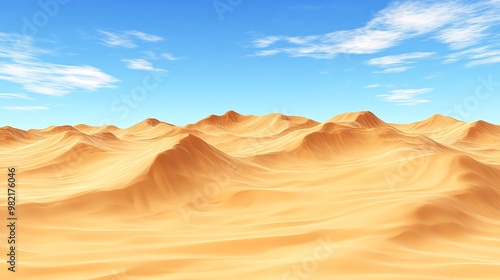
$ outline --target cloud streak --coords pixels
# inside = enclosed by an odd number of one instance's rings
[[[414,63],[418,59],[428,58],[436,53],[433,52],[416,52],[412,53],[386,56],[371,59],[366,62],[369,65],[383,67],[393,66],[398,65],[402,65]]]
[[[93,91],[102,88],[108,88],[113,87],[118,80],[112,76],[103,72],[98,68],[87,65],[78,66],[57,64],[41,61],[39,55],[48,53],[47,51],[34,47],[32,38],[16,34],[12,34],[0,33],[0,75],[0,80],[7,81],[21,85],[25,91],[46,95],[61,96],[69,93],[75,90],[89,90]],[[7,56],[12,53],[14,56]]]
[[[40,62],[31,62],[22,64],[10,63],[0,63],[0,80],[8,81],[22,85],[25,90],[35,93],[58,96],[64,95],[72,91],[81,89],[93,91],[102,88],[113,87],[113,83],[117,82],[118,80],[94,67],[90,66],[75,66],[63,65]]]
[[[121,32],[112,32],[101,30],[97,30],[97,32],[100,36],[100,40],[102,44],[108,47],[137,48],[137,41],[150,42],[157,42],[165,40],[162,37],[134,30]]]
[[[42,106],[6,106],[1,108],[5,110],[20,111],[35,111],[48,110],[49,108],[50,107]]]
[[[254,56],[269,56],[281,53],[294,57],[308,57],[322,59],[331,59],[340,54],[373,54],[399,45],[406,40],[423,36],[447,45],[450,50],[457,50],[480,44],[490,33],[492,27],[499,25],[500,11],[500,6],[496,0],[474,2],[456,1],[451,0],[442,2],[428,1],[411,1],[397,2],[380,11],[362,27],[348,30],[341,30],[323,34],[297,37],[289,36],[266,36],[254,39],[252,43],[253,48],[262,49],[254,52]]]
[[[395,103],[401,105],[411,106],[423,103],[430,102],[429,100],[418,97],[423,94],[429,93],[434,90],[430,88],[423,88],[419,89],[399,89],[390,91],[388,94],[380,94],[376,96],[382,101]]]
[[[121,60],[126,64],[127,68],[134,70],[149,71],[159,72],[163,72],[167,71],[167,70],[159,68],[155,68],[152,63],[144,59],[123,59],[125,60]]]
[[[446,58],[443,62],[446,64],[453,63],[464,59],[468,61],[465,67],[473,67],[481,65],[489,64],[498,63],[500,62],[500,47],[493,45],[486,45],[486,46],[471,48],[457,52],[452,53],[446,56]]]
[[[0,93],[0,98],[7,99],[19,99],[30,100],[33,99],[29,97],[24,94],[20,93]]]
[[[401,73],[406,71],[414,67],[411,67],[402,66],[400,67],[387,68],[381,71],[376,71],[373,73]]]
[[[174,61],[182,59],[183,58],[177,57],[176,57],[172,54],[168,53],[164,53],[160,55],[162,56],[161,57],[170,61]]]

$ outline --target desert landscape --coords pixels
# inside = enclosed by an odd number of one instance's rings
[[[37,130],[22,130],[7,126],[0,128],[0,165],[5,183],[7,169],[13,167],[17,169],[17,271],[14,277],[5,269],[0,270],[0,279],[171,279],[182,280],[205,279],[302,279],[434,279],[498,279],[500,270],[500,126],[481,121],[467,123],[439,114],[411,124],[389,124],[368,111],[340,114],[322,123],[302,117],[273,114],[256,116],[229,111],[222,115],[212,115],[193,124],[176,126],[154,119],[148,119],[127,128],[111,126],[55,126]],[[1,242],[2,253],[8,251],[7,242]],[[7,205],[6,196],[0,196],[0,205]],[[8,216],[7,208],[1,206],[2,217]]]

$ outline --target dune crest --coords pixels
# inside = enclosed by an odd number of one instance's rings
[[[231,111],[228,111],[222,115],[211,115],[206,118],[201,120],[194,124],[197,125],[208,125],[223,126],[227,126],[244,121],[244,120],[249,118],[248,116],[244,116],[234,111],[230,110]]]
[[[376,116],[376,115],[369,111],[361,111],[363,112],[358,112],[346,113],[338,115],[328,120],[328,122],[353,122],[358,124],[364,127],[371,128],[375,127],[386,126],[387,124]]]

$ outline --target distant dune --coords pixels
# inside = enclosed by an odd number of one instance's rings
[[[13,274],[4,267],[0,272],[0,279],[171,279],[182,280],[205,279],[293,280],[314,279],[427,279],[431,280],[500,279],[500,126],[483,121],[468,123],[438,114],[411,124],[389,124],[368,111],[341,114],[321,123],[303,117],[278,114],[255,116],[230,111],[220,116],[212,115],[193,124],[180,127],[154,119],[147,119],[124,130],[114,126],[55,126],[27,131],[7,126],[0,128],[0,165],[6,185],[6,168],[16,167],[18,186],[18,272]],[[0,197],[0,213],[7,217],[6,194]],[[7,241],[5,237],[0,244],[2,252],[7,252]]]

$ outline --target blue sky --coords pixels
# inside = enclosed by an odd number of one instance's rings
[[[322,122],[342,112],[369,110],[388,122],[401,123],[421,120],[437,113],[468,121],[481,119],[500,124],[500,0],[474,1],[292,1],[245,0],[121,1],[71,0],[41,0],[37,1],[0,1],[0,126],[7,125],[25,129],[56,125],[85,123],[92,125],[113,124],[124,128],[151,116],[178,125],[192,123],[211,114],[221,114],[228,110],[235,110],[243,114],[260,115],[275,112],[305,116]]]

